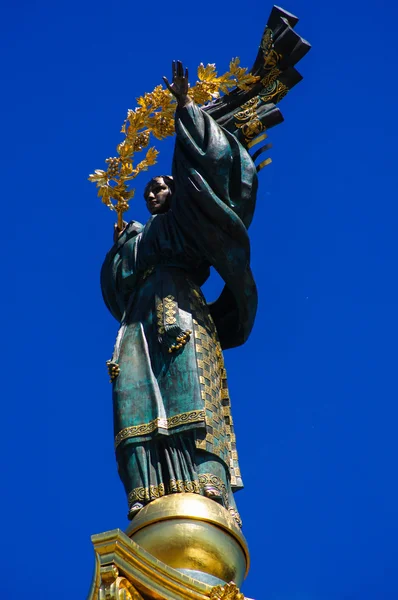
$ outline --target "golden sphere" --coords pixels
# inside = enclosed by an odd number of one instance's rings
[[[163,563],[175,569],[182,569],[185,574],[191,574],[192,578],[200,579],[201,573],[206,581],[206,575],[214,576],[223,582],[234,581],[239,588],[249,569],[249,555],[246,541],[229,512],[215,501],[195,493],[174,493],[148,503],[135,517],[126,532],[130,538]]]

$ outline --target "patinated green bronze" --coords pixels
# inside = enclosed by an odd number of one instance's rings
[[[253,70],[258,82],[249,90],[240,90],[201,109],[188,96],[188,72],[184,74],[181,63],[173,64],[173,82],[164,81],[179,103],[175,117],[176,140],[171,178],[162,175],[149,183],[145,191],[145,197],[151,217],[145,226],[133,221],[116,232],[114,245],[106,257],[101,274],[101,286],[106,305],[121,325],[109,369],[113,387],[115,445],[119,472],[127,494],[130,519],[147,503],[166,494],[192,492],[205,495],[224,505],[240,525],[232,492],[242,487],[222,350],[238,346],[246,341],[253,326],[257,305],[257,293],[250,267],[250,245],[247,231],[253,217],[257,190],[257,169],[248,150],[264,137],[264,129],[281,121],[280,113],[269,100],[278,101],[299,79],[292,65],[303,56],[310,46],[292,31],[296,18],[275,7],[269,20],[277,35],[267,26]],[[226,284],[217,302],[208,305],[200,289],[210,274],[213,266]],[[278,38],[284,54],[276,51]]]
[[[242,486],[237,458],[228,391],[221,349],[239,345],[247,339],[254,321],[257,302],[256,290],[249,263],[249,240],[246,229],[253,215],[257,186],[256,168],[248,153],[231,134],[222,130],[212,118],[188,100],[179,104],[176,114],[176,143],[173,164],[173,194],[161,177],[147,189],[147,201],[155,212],[145,226],[132,222],[127,226],[106,258],[102,271],[102,290],[108,308],[122,324],[112,361],[120,370],[113,382],[115,436],[119,471],[132,507],[137,507],[168,492],[192,491],[209,495],[236,511],[231,490]],[[215,267],[226,283],[225,291],[212,307],[207,305],[200,288],[208,277],[210,265]],[[168,199],[167,210],[158,213],[156,200],[163,195]]]

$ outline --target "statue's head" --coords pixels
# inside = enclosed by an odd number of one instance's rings
[[[170,206],[171,197],[174,191],[174,182],[171,176],[162,175],[155,177],[149,181],[144,190],[144,198],[149,212],[153,215],[164,213],[169,210]]]

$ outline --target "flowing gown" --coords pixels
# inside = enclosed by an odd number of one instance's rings
[[[225,131],[208,115],[193,103],[176,111],[176,142],[173,163],[174,192],[169,211],[151,217],[145,226],[132,221],[107,255],[101,271],[101,286],[106,306],[121,324],[112,360],[121,370],[113,382],[114,428],[117,462],[130,507],[137,501],[144,504],[165,494],[180,492],[205,493],[209,485],[218,492],[220,500],[239,522],[232,492],[242,487],[222,350],[245,343],[253,325],[257,303],[256,289],[250,268],[250,248],[247,230],[253,215],[257,186],[256,169],[249,155],[233,135]],[[208,277],[210,265],[216,269],[226,283],[218,301],[208,306],[200,288]],[[178,344],[184,334],[186,343]]]

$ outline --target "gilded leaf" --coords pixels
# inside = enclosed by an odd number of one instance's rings
[[[126,157],[133,152],[133,145],[127,140],[126,139],[117,146],[117,150],[121,157]]]
[[[94,174],[90,174],[88,178],[90,181],[95,182],[100,182],[104,181],[105,182],[107,178],[106,172],[102,170],[95,170]]]
[[[136,100],[138,105],[145,109],[151,104],[149,97],[148,99],[148,94],[144,94],[146,95],[143,97],[138,97]]]
[[[215,64],[208,64],[205,68],[202,62],[198,68],[197,72],[199,80],[204,81],[210,81],[214,80],[217,76],[217,73]]]
[[[238,67],[240,63],[240,59],[237,57],[232,59],[231,60],[229,66],[229,70],[232,75]]]
[[[123,163],[121,169],[121,176],[127,176],[131,174],[133,170],[133,167],[132,162],[125,162],[127,163]]]
[[[159,153],[159,151],[155,149],[157,148],[151,147],[147,152],[146,156],[146,160],[150,166],[154,165],[157,161],[157,157]]]

